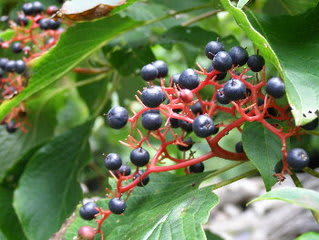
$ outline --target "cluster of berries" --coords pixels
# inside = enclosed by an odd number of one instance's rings
[[[50,48],[55,45],[63,29],[60,28],[60,22],[50,18],[50,16],[58,11],[58,7],[54,6],[51,6],[45,9],[41,2],[24,3],[20,12],[18,12],[16,19],[11,19],[6,16],[2,16],[1,20],[7,24],[13,32],[13,36],[6,40],[0,38],[0,48],[2,48],[2,52],[9,57],[0,57],[0,86],[1,90],[0,103],[5,100],[10,99],[21,92],[27,84],[27,80],[30,74],[27,69],[28,63],[38,56],[40,56]],[[2,123],[5,124],[9,133],[15,132],[18,127],[23,131],[26,131],[25,107],[23,103],[22,103],[8,114]]]
[[[80,210],[81,218],[89,220],[96,218],[98,225],[97,230],[91,229],[91,232],[102,234],[101,227],[104,220],[111,214],[123,214],[126,208],[126,199],[136,186],[143,187],[150,181],[149,174],[156,172],[170,171],[178,169],[184,169],[186,173],[199,173],[204,171],[203,161],[216,157],[238,161],[244,161],[248,160],[241,141],[237,143],[234,152],[228,151],[219,145],[220,140],[232,130],[242,131],[242,125],[246,122],[258,121],[266,128],[278,136],[282,144],[282,167],[276,175],[282,181],[285,173],[290,173],[290,169],[298,170],[304,168],[309,162],[309,156],[305,150],[298,148],[292,149],[288,152],[286,148],[286,139],[300,133],[301,127],[294,126],[289,106],[281,107],[276,104],[276,99],[285,96],[285,84],[277,77],[266,79],[264,66],[265,62],[263,57],[257,54],[249,56],[245,49],[237,45],[226,52],[222,43],[215,41],[211,41],[206,45],[205,52],[207,57],[213,61],[207,70],[198,65],[199,70],[187,69],[180,74],[173,74],[167,84],[164,78],[168,73],[168,68],[165,62],[159,60],[144,66],[141,70],[141,76],[149,85],[135,98],[141,103],[141,110],[130,117],[128,111],[120,106],[116,106],[109,110],[106,115],[106,121],[111,128],[121,129],[129,122],[131,126],[131,130],[126,140],[120,142],[131,149],[130,158],[131,164],[136,167],[134,172],[125,164],[117,153],[110,153],[104,158],[105,165],[117,182],[115,190],[108,190],[110,194],[109,209],[105,210],[99,208],[92,202],[85,204]],[[191,150],[195,143],[190,136],[192,134],[206,141],[211,151],[201,156],[194,157],[195,152]],[[215,122],[214,118],[221,112],[231,115],[236,119],[232,122]],[[184,153],[181,159],[172,156],[168,147],[174,145]],[[214,87],[209,99],[204,99],[199,91],[210,85]],[[279,127],[272,119],[283,121],[292,127],[288,129]],[[302,127],[305,129],[313,129],[318,126],[318,118],[311,123]],[[160,142],[159,148],[151,144],[150,138],[152,138]],[[146,134],[136,127],[139,118]],[[151,156],[147,148],[155,149],[155,154]],[[171,160],[175,164],[165,165],[165,159]],[[155,85],[155,79],[159,79],[160,85]],[[251,72],[250,76],[245,74]],[[202,80],[200,76],[206,77]],[[246,63],[248,67],[243,67]]]

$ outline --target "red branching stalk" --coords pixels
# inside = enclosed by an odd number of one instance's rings
[[[242,131],[242,125],[246,122],[260,122],[266,128],[277,136],[280,140],[282,144],[282,161],[283,165],[282,170],[279,174],[275,174],[279,181],[283,181],[285,173],[290,173],[286,159],[287,154],[286,143],[287,138],[299,134],[299,127],[294,126],[292,116],[288,110],[289,106],[283,107],[278,106],[273,98],[269,96],[265,96],[261,90],[266,85],[266,79],[265,68],[261,74],[261,81],[251,76],[245,75],[250,69],[244,68],[239,75],[235,73],[235,68],[229,71],[231,78],[239,80],[244,83],[248,90],[245,99],[230,102],[232,106],[221,106],[216,103],[216,98],[217,90],[224,85],[216,81],[216,75],[220,73],[214,70],[209,73],[203,68],[199,66],[199,70],[195,71],[206,78],[199,84],[199,86],[191,91],[194,96],[194,100],[188,103],[183,101],[179,93],[181,89],[170,81],[168,88],[164,85],[164,79],[161,79],[161,87],[164,92],[169,103],[163,104],[156,108],[167,120],[165,124],[161,129],[154,131],[150,131],[144,136],[139,132],[140,140],[135,139],[133,135],[136,130],[136,124],[142,114],[152,108],[145,107],[137,96],[136,97],[141,104],[143,108],[128,119],[131,126],[130,134],[125,141],[121,141],[121,143],[133,149],[140,147],[144,144],[147,144],[157,151],[146,168],[143,174],[136,178],[133,177],[138,173],[138,168],[129,176],[123,176],[118,172],[115,179],[117,183],[114,197],[121,197],[125,194],[130,194],[135,187],[145,178],[151,173],[169,171],[185,168],[185,172],[188,173],[187,167],[207,160],[216,157],[236,161],[248,161],[247,156],[243,153],[234,153],[222,148],[218,142],[232,130],[235,129]],[[179,136],[170,125],[168,120],[171,118],[179,119],[192,123],[195,117],[189,107],[198,101],[201,105],[203,114],[213,117],[220,112],[227,113],[238,118],[230,123],[219,123],[217,127],[222,128],[216,135],[207,137],[206,141],[209,146],[211,151],[201,156],[193,158],[193,152],[187,157],[180,159],[171,156],[167,148],[168,146],[182,144],[185,134],[184,130]],[[214,91],[210,100],[203,100],[198,92],[209,85],[214,86]],[[290,126],[286,131],[275,124],[272,124],[265,120],[267,118],[284,121]],[[102,234],[101,225],[111,213],[108,211],[101,211],[102,218],[97,220],[98,224],[97,233]],[[152,137],[159,141],[160,145],[157,149],[151,145],[149,139]],[[271,115],[267,110],[270,108],[274,109],[279,113],[275,116]],[[174,161],[173,165],[165,165],[165,158]],[[174,112],[173,109],[183,109],[178,113]],[[259,104],[259,100],[263,100],[263,104]]]

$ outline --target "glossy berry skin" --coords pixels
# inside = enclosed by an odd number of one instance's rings
[[[78,232],[78,236],[79,240],[94,240],[94,238],[96,234],[96,232],[92,227],[88,226],[81,226],[83,227],[79,228]]]
[[[8,133],[12,133],[16,132],[17,128],[14,121],[11,121],[6,124],[6,129]]]
[[[143,66],[140,73],[142,78],[146,81],[151,81],[157,78],[158,74],[159,74],[157,69],[154,65],[150,64],[146,64],[148,65]]]
[[[169,119],[171,127],[174,128],[178,128],[179,126],[179,124],[178,119],[174,118],[170,118],[170,121]]]
[[[215,126],[212,119],[209,116],[205,115],[198,115],[193,122],[192,127],[195,134],[199,137],[205,138],[209,136],[214,132]]]
[[[146,129],[151,131],[153,130],[157,130],[161,127],[162,123],[162,118],[160,114],[152,113],[147,113],[149,114],[145,114],[142,118],[142,126]]]
[[[0,58],[0,69],[1,67],[4,71],[7,63],[8,63],[9,59],[5,58]]]
[[[33,4],[31,3],[25,3],[24,5],[23,3],[22,9],[23,13],[28,16],[33,15],[34,13]]]
[[[80,208],[79,213],[82,219],[83,218],[85,220],[90,220],[94,219],[96,214],[100,212],[96,209],[97,207],[97,205],[93,202],[89,202],[85,204]]]
[[[23,74],[21,73],[25,72],[26,68],[26,65],[24,61],[22,60],[17,60],[15,63],[15,72],[20,73],[18,74]]]
[[[150,161],[150,156],[148,151],[140,147],[140,148],[135,149],[131,151],[130,155],[130,159],[133,164],[138,167],[142,167],[149,163],[149,159]]]
[[[179,80],[180,74],[173,74],[171,77],[171,81],[172,87],[173,85],[177,86],[179,84]]]
[[[190,90],[194,89],[199,86],[200,80],[198,75],[193,69],[189,68],[185,70],[181,73],[181,74],[178,80],[178,82],[181,88],[185,88]]]
[[[149,182],[150,180],[149,176],[145,177],[142,181],[140,178],[139,184],[138,182],[137,186],[142,187],[146,186]],[[139,170],[137,174],[133,177],[133,181],[134,180],[141,176],[144,172],[143,170]]]
[[[11,46],[12,52],[14,53],[18,53],[22,52],[22,46],[20,42],[14,42]]]
[[[120,168],[118,170],[114,170],[113,172],[118,178],[118,172],[123,176],[129,176],[131,173],[131,168],[125,164],[122,164]]]
[[[112,170],[117,170],[121,167],[122,163],[122,159],[121,158],[118,154],[114,153],[110,153],[105,157],[104,162],[104,163],[107,169]]]
[[[41,14],[39,13],[43,12],[44,8],[41,2],[37,1],[33,2],[33,13],[36,14]]]
[[[120,106],[117,106],[110,109],[106,116],[106,120],[110,127],[115,129],[119,129],[123,128],[126,124],[128,120],[128,113],[126,109]]]
[[[55,30],[57,30],[60,26],[60,21],[58,20],[54,21],[56,20],[50,19],[49,18],[47,25],[48,23],[48,29]]]
[[[231,69],[233,63],[232,60],[231,56],[225,51],[219,51],[215,56],[212,62],[212,68],[220,72],[226,72],[230,69]]]
[[[226,75],[227,77],[227,72],[221,72],[223,73],[216,74],[215,80],[219,81],[225,79]],[[212,65],[210,65],[207,70],[208,73],[212,72],[214,70]]]
[[[315,119],[307,124],[306,124],[302,126],[301,127],[306,130],[313,130],[317,128],[318,126],[319,119],[317,118]]]
[[[259,55],[251,55],[253,56],[249,56],[247,62],[248,67],[254,72],[258,72],[261,71],[265,63],[265,61],[263,57]]]
[[[224,104],[229,104],[230,102],[230,100],[225,96],[223,88],[219,88],[221,89],[218,89],[216,97],[216,100],[221,104],[226,105]]]
[[[180,145],[181,144],[177,145],[177,146],[180,151],[187,151],[191,149],[194,143],[191,138],[188,138],[184,141],[182,142],[188,146]]]
[[[199,173],[203,172],[205,168],[203,163],[201,162],[190,166],[189,168],[189,172],[192,173]]]
[[[212,41],[208,43],[207,44],[205,48],[205,53],[208,58],[212,60],[213,60],[214,56],[219,52],[224,50],[225,49],[223,44],[217,41]]]
[[[188,132],[194,131],[193,130],[193,128],[192,123],[182,120],[179,119],[178,122],[179,127],[184,130]]]
[[[17,20],[16,18],[16,23],[20,26],[27,26],[28,22],[29,24],[29,20],[26,16],[22,15],[18,15]]]
[[[194,115],[201,114],[203,113],[201,104],[199,101],[197,102],[193,105],[190,107],[190,108]]]
[[[16,61],[12,60],[10,60],[6,63],[5,67],[5,71],[10,72],[15,72],[16,66]]]
[[[231,56],[233,64],[236,66],[242,66],[246,63],[248,59],[248,55],[247,51],[243,48],[239,46],[234,46],[236,47],[232,47],[229,51],[229,55]]]
[[[158,71],[157,78],[162,78],[167,76],[168,72],[168,68],[167,64],[164,61],[158,60],[152,63],[152,64],[157,70]]]
[[[118,198],[114,198],[110,200],[108,206],[109,206],[109,210],[113,213],[116,214],[121,214],[125,211],[126,207],[126,205],[125,201],[122,200]]]
[[[48,30],[49,28],[49,19],[48,18],[44,18],[42,19],[38,22],[40,29],[44,30]]]
[[[290,167],[295,170],[301,170],[309,164],[310,160],[310,159],[307,152],[303,149],[299,148],[294,148],[289,151],[287,155],[287,161]]]
[[[235,149],[237,153],[244,153],[244,151],[243,146],[241,141],[237,143],[236,142]]]
[[[274,78],[269,79],[266,84],[266,92],[270,95],[275,98],[281,98],[285,93],[285,86],[281,79],[277,77],[272,77]]]
[[[235,79],[230,79],[232,80],[227,81],[225,85],[224,86],[223,90],[225,97],[231,101],[235,101],[241,99],[245,97],[246,89],[246,87],[244,83],[239,80]]]
[[[158,107],[165,99],[165,95],[161,88],[158,86],[152,86],[142,91],[141,99],[144,105],[148,107],[153,108]]]

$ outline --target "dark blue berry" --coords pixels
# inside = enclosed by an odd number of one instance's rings
[[[38,23],[41,29],[44,30],[48,30],[49,28],[49,20],[51,19],[45,18],[44,18],[40,20],[39,19]]]
[[[215,56],[212,62],[213,69],[214,69],[220,72],[226,72],[230,69],[231,69],[233,62],[232,64],[232,59],[230,55],[227,52],[223,51],[219,51]]]
[[[17,20],[16,18],[16,23],[21,26],[27,26],[27,25],[29,21],[29,20],[26,16],[22,15],[18,15]]]
[[[180,74],[173,74],[171,77],[171,82],[172,86],[175,85],[177,86],[179,84],[179,80]]]
[[[23,3],[22,10],[23,11],[25,15],[29,16],[34,14],[34,10],[33,5],[32,3],[25,3],[24,5]]]
[[[55,30],[57,30],[60,26],[60,21],[58,20],[49,19],[47,25],[48,25],[48,29]]]
[[[214,130],[212,133],[212,135],[214,135],[218,133],[219,129],[219,127],[216,127],[216,124]]]
[[[190,172],[193,173],[200,173],[204,171],[204,167],[205,168],[203,163],[201,162],[190,166],[189,169]]]
[[[15,72],[21,74],[24,72],[25,72],[26,68],[26,65],[24,61],[22,60],[17,60],[15,64]]]
[[[187,151],[191,149],[194,143],[191,138],[187,138],[184,142],[183,140],[183,143],[186,144],[186,146],[178,144],[177,146],[180,151]]]
[[[158,86],[152,86],[142,91],[141,99],[144,105],[148,107],[153,108],[158,107],[165,99],[165,95],[161,88]]]
[[[244,149],[241,141],[237,143],[236,142],[235,149],[238,154],[239,153],[244,153]]]
[[[142,187],[146,186],[149,182],[150,180],[149,176],[145,177],[142,179],[141,180],[141,176],[144,172],[143,170],[139,170],[137,174],[133,177],[133,181],[134,180],[138,178],[139,178],[139,184],[138,182],[137,186]]]
[[[43,12],[44,8],[41,2],[37,1],[33,2],[33,13],[36,14],[41,14],[39,13]]]
[[[0,58],[0,69],[1,67],[4,71],[7,63],[8,63],[9,59],[5,58]]]
[[[130,159],[133,164],[138,167],[142,167],[146,165],[149,162],[150,158],[149,152],[141,147],[136,149],[135,149],[131,151],[130,155]]]
[[[196,114],[201,114],[203,113],[201,104],[199,101],[197,102],[193,105],[190,107],[190,108],[193,113],[193,114],[198,115]]]
[[[17,53],[23,52],[22,51],[23,48],[21,43],[19,42],[14,42],[11,46],[12,52]]]
[[[126,207],[126,205],[125,201],[118,198],[114,198],[110,200],[108,205],[109,207],[109,209],[112,213],[117,214],[121,214],[125,211]]]
[[[112,170],[117,170],[121,167],[122,163],[122,159],[121,158],[118,154],[114,153],[110,153],[105,157],[104,162],[104,163],[107,169]]]
[[[281,79],[277,77],[273,77],[267,81],[266,87],[266,91],[267,93],[275,98],[281,98],[285,93],[285,86]]]
[[[149,113],[142,116],[142,124],[145,129],[150,130],[157,130],[161,127],[162,123],[162,118],[160,114],[154,113]]]
[[[179,123],[178,119],[174,118],[170,118],[170,124],[172,128],[178,128],[179,127]]]
[[[205,115],[198,115],[194,120],[192,126],[194,133],[199,137],[205,138],[211,135],[212,135],[213,132],[215,128],[215,126],[212,119],[209,116]]]
[[[298,148],[294,148],[289,151],[287,155],[287,161],[290,167],[295,170],[301,170],[308,165],[310,161],[309,157],[307,153],[304,149]]]
[[[205,53],[208,58],[212,60],[217,53],[221,51],[224,51],[224,47],[223,44],[217,41],[212,41],[208,43],[207,44],[205,48]]]
[[[12,120],[7,123],[6,124],[6,129],[8,133],[12,133],[16,132],[17,128],[15,122]]]
[[[6,63],[5,67],[5,71],[10,72],[15,72],[16,66],[16,61],[12,60],[10,60]]]
[[[232,63],[236,66],[242,66],[246,63],[248,59],[248,55],[247,51],[243,48],[239,46],[234,46],[236,47],[232,47],[229,51],[229,55],[230,55],[232,59]]]
[[[191,132],[193,130],[192,127],[192,123],[182,120],[179,119],[178,122],[179,127],[188,132]]]
[[[85,220],[91,220],[95,218],[95,215],[99,213],[99,211],[97,209],[97,205],[93,202],[89,202],[85,204],[80,208],[79,213],[82,219],[83,218]]]
[[[235,101],[244,98],[246,93],[246,87],[244,83],[237,79],[232,79],[228,81],[227,81],[223,88],[223,90],[225,97],[231,101]]]
[[[221,72],[223,73],[216,74],[215,80],[219,81],[224,79],[227,75],[227,72]],[[212,72],[214,70],[212,65],[210,65],[207,70],[208,73]]]
[[[119,129],[125,126],[128,120],[128,113],[126,109],[120,106],[116,106],[116,107],[111,108],[107,114],[106,115],[106,120],[110,127],[115,129]]]
[[[315,119],[307,124],[306,124],[302,126],[301,127],[306,130],[313,130],[317,128],[318,126],[318,118]]]
[[[163,61],[159,60],[156,61],[151,64],[156,68],[158,72],[157,77],[160,78],[166,77],[168,73],[168,68],[167,64]]]
[[[184,70],[181,74],[178,80],[178,83],[182,89],[183,88],[190,89],[190,90],[194,89],[199,86],[200,80],[198,75],[193,69],[187,68],[189,69]]]
[[[142,78],[146,81],[151,81],[157,78],[158,74],[159,74],[157,69],[154,65],[150,64],[146,64],[148,65],[143,66],[140,73]]]
[[[251,57],[250,55],[247,61],[247,64],[250,69],[254,72],[258,72],[261,71],[265,63],[265,61],[263,57],[259,55],[252,55]]]
[[[224,93],[223,88],[221,88],[217,90],[217,92],[216,99],[219,103],[224,105],[225,104],[229,104],[230,102],[231,101],[227,98],[226,97]]]
[[[113,172],[118,178],[118,173],[117,175],[118,171],[122,176],[129,176],[131,173],[131,168],[125,164],[122,164],[120,168],[118,170],[114,170]]]

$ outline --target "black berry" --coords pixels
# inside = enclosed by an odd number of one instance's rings
[[[178,80],[178,83],[182,89],[183,88],[190,89],[190,90],[194,89],[199,86],[200,80],[198,75],[193,69],[187,68],[189,69],[184,70],[181,74]]]
[[[128,120],[128,113],[126,109],[120,106],[116,106],[116,107],[111,108],[107,114],[106,115],[106,120],[110,127],[115,129],[119,129],[125,126]]]
[[[167,64],[163,61],[159,60],[156,61],[151,64],[156,68],[158,72],[157,77],[160,78],[166,77],[168,73],[168,68]]]
[[[306,130],[313,130],[317,128],[318,126],[318,118],[315,119],[307,124],[306,124],[302,126],[301,127]]]
[[[149,113],[142,116],[142,124],[145,129],[150,130],[156,130],[160,128],[162,124],[162,118],[160,114],[154,113]]]
[[[109,209],[112,213],[117,214],[121,214],[125,211],[126,207],[126,205],[125,201],[118,198],[114,198],[110,200],[108,205],[109,207]]]
[[[208,58],[212,60],[217,53],[221,51],[224,51],[224,45],[221,43],[217,41],[212,41],[208,43],[207,44],[205,48],[205,53]]]
[[[117,171],[123,176],[129,176],[131,173],[131,168],[125,164],[122,164],[120,168],[118,170],[114,170],[113,173],[118,177]]]
[[[233,63],[232,60],[231,56],[226,52],[224,51],[219,51],[215,56],[212,62],[213,69],[217,69],[215,70],[222,72],[226,72],[230,69],[231,69]]]
[[[203,163],[201,162],[190,166],[189,169],[190,172],[193,173],[200,173],[204,171],[204,167],[205,168]]]
[[[34,10],[33,5],[32,3],[25,3],[24,5],[23,3],[22,9],[23,13],[28,16],[32,15],[34,14]]]
[[[133,180],[136,180],[134,179],[140,178],[139,180],[139,184],[138,182],[137,186],[142,187],[146,186],[148,184],[150,180],[149,176],[145,177],[142,179],[141,180],[141,176],[144,172],[143,170],[139,170],[137,174],[133,177]]]
[[[148,107],[153,108],[158,107],[165,99],[165,95],[161,88],[158,86],[154,86],[147,88],[142,91],[141,99],[144,105]]]
[[[111,153],[107,155],[104,160],[104,163],[107,169],[112,170],[117,170],[121,167],[122,163],[122,159],[121,158],[118,154],[114,153]]]
[[[27,26],[27,25],[29,21],[29,20],[26,16],[22,15],[18,15],[17,20],[16,18],[16,23],[21,26]]]
[[[200,102],[196,102],[195,104],[190,107],[190,108],[193,113],[193,114],[198,115],[196,114],[201,114],[203,113],[201,104]]]
[[[10,72],[15,72],[16,66],[16,61],[12,60],[10,60],[6,63],[5,67],[5,71]]]
[[[97,209],[97,205],[93,202],[89,202],[85,204],[80,208],[79,213],[82,219],[83,218],[85,220],[90,220],[94,219],[95,215],[100,212]]]
[[[14,42],[11,46],[12,52],[17,53],[23,52],[22,51],[23,48],[21,43],[19,42]]]
[[[146,64],[148,65],[143,66],[140,73],[142,78],[146,81],[151,81],[157,78],[158,74],[159,74],[157,69],[154,65],[150,64]]]
[[[177,146],[180,151],[187,151],[191,149],[194,143],[191,138],[187,138],[184,142],[183,140],[184,145],[185,143],[186,145],[187,146],[183,145],[178,144]]]
[[[301,170],[308,165],[310,161],[309,157],[307,153],[304,149],[298,148],[294,148],[289,151],[287,155],[287,161],[290,167],[295,170]]]
[[[48,30],[49,28],[49,19],[48,18],[44,18],[40,20],[39,19],[38,25],[39,23],[39,27],[43,30]]]
[[[231,101],[235,101],[241,99],[245,97],[246,89],[246,87],[244,83],[239,80],[235,79],[230,79],[232,80],[227,81],[223,88],[223,90],[225,97]]]
[[[169,119],[171,127],[174,128],[178,128],[179,127],[179,123],[178,119],[174,118],[170,118],[170,121]]]
[[[33,2],[33,13],[36,14],[41,14],[39,13],[43,12],[44,8],[41,2],[37,1]]]
[[[7,123],[6,124],[6,129],[8,133],[12,133],[16,132],[17,128],[15,122],[12,120]]]
[[[0,68],[4,69],[4,71],[7,63],[8,63],[9,59],[5,58],[0,58]]]
[[[130,159],[132,163],[138,167],[142,167],[146,165],[149,162],[150,158],[149,152],[141,147],[136,149],[135,149],[131,151],[130,155]]]
[[[236,47],[232,47],[229,51],[229,55],[230,55],[232,59],[232,63],[236,66],[242,66],[246,63],[248,59],[248,55],[247,51],[243,48],[239,46],[234,46]]]
[[[197,116],[193,122],[192,127],[195,134],[199,137],[205,138],[211,135],[212,135],[213,132],[215,128],[215,126],[212,119],[209,116],[205,115],[199,115],[201,116]]]
[[[235,149],[237,153],[244,153],[244,151],[243,146],[241,141],[237,143],[236,142]]]
[[[179,127],[188,132],[191,132],[193,130],[192,125],[192,123],[179,119],[178,122]]]
[[[219,103],[224,105],[225,104],[229,104],[230,102],[230,100],[225,96],[223,88],[219,88],[221,89],[218,89],[216,97],[216,99]]]
[[[171,77],[171,81],[170,79],[172,86],[175,85],[177,86],[179,84],[179,80],[180,74],[173,74]]]
[[[60,21],[58,20],[49,19],[47,23],[48,27],[48,29],[55,30],[57,30],[60,26]]]
[[[24,61],[22,60],[17,60],[15,63],[15,72],[20,73],[18,74],[23,74],[21,73],[25,72],[26,68],[26,65]]]
[[[250,55],[247,61],[247,64],[250,69],[254,72],[258,72],[261,71],[265,63],[265,61],[263,57],[259,55],[252,55],[251,57]]]
[[[227,72],[221,72],[223,73],[216,74],[215,80],[219,81],[225,79],[226,75],[227,77]],[[214,70],[212,65],[210,65],[207,70],[208,73],[212,72]]]
[[[285,93],[285,86],[281,79],[277,77],[273,77],[267,81],[266,87],[266,91],[267,93],[275,98],[281,98]]]

